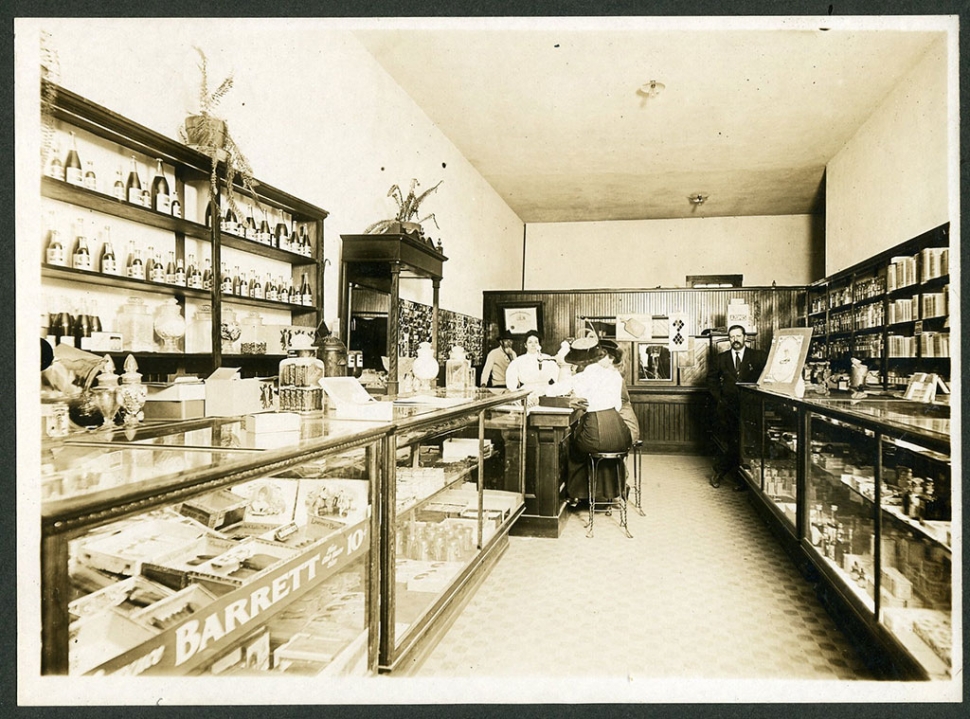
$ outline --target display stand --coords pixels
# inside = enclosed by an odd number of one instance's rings
[[[381,234],[377,235],[342,235],[340,312],[344,322],[346,345],[350,347],[352,322],[353,286],[361,286],[389,294],[390,298],[386,352],[388,373],[387,393],[394,396],[398,393],[398,366],[400,327],[400,280],[411,278],[431,279],[433,284],[432,346],[437,355],[439,295],[443,264],[448,258],[428,243],[405,234]]]

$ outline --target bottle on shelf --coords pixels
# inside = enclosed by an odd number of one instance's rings
[[[187,286],[187,275],[182,258],[177,258],[176,263],[174,284],[181,286]]]
[[[201,275],[196,264],[194,253],[188,253],[188,264],[186,272],[186,285],[191,288],[198,289],[202,289],[202,284]]]
[[[204,221],[207,228],[212,226],[212,202],[208,202],[206,206],[205,217]]]
[[[94,168],[93,161],[89,160],[86,163],[86,169],[84,174],[83,183],[84,187],[93,191],[97,191],[97,180]]]
[[[48,176],[61,181],[65,181],[65,171],[63,162],[60,157],[60,151],[58,143],[56,141],[51,144],[50,153],[51,159],[47,169]]]
[[[289,230],[287,225],[284,220],[284,216],[282,210],[277,210],[277,222],[275,228],[275,243],[278,248],[288,250],[292,250]]]
[[[254,211],[251,204],[247,204],[247,214],[244,221],[244,225],[242,234],[248,239],[254,240],[258,240],[258,229],[254,217]]]
[[[141,199],[142,187],[140,178],[138,172],[135,156],[131,156],[130,168],[126,184],[126,194],[127,200],[130,204],[141,205]]]
[[[96,300],[92,299],[89,302],[89,310],[88,319],[90,327],[92,333],[97,332],[101,332],[103,329],[98,310]]]
[[[257,238],[262,244],[273,245],[273,239],[266,211],[263,211],[259,227]]]
[[[84,182],[82,171],[82,167],[77,149],[76,138],[76,134],[71,130],[71,146],[68,151],[64,164],[65,174],[65,180],[69,183],[78,186],[83,186]]]
[[[229,295],[233,294],[234,288],[233,276],[229,272],[225,262],[223,261],[221,271],[221,283],[222,293]]]
[[[75,313],[74,332],[75,347],[82,348],[82,339],[91,336],[91,326],[86,303],[83,299]]]
[[[91,256],[86,235],[84,219],[80,217],[77,222],[75,248],[72,257],[72,266],[76,269],[86,270],[90,271],[92,269]]]
[[[238,266],[236,268],[236,274],[237,284],[235,294],[241,297],[249,297],[249,283],[245,271],[240,272]]]
[[[149,186],[142,187],[141,196],[141,205],[146,208],[151,208],[151,194]]]
[[[201,281],[203,290],[211,290],[213,282],[211,264],[211,260],[207,257],[205,261],[204,269],[202,273]]]
[[[273,284],[271,274],[267,272],[267,278],[263,288],[264,298],[270,301],[278,301],[278,292],[276,286]]]
[[[123,172],[121,167],[119,166],[116,172],[116,176],[114,181],[112,193],[114,197],[120,201],[125,201],[127,195],[127,191],[123,177]]]
[[[264,299],[264,288],[255,270],[250,270],[250,296],[255,299]]]
[[[51,324],[51,329],[59,344],[64,343],[73,345],[74,341],[73,332],[73,319],[69,312],[64,309],[63,299],[61,302],[61,309],[56,315],[55,319]]]
[[[53,225],[52,214],[48,223],[49,228],[46,252],[46,261],[48,265],[66,266],[66,259],[64,247],[60,237],[60,232]]]
[[[159,212],[169,214],[171,210],[171,199],[168,181],[164,173],[163,162],[162,158],[156,158],[156,172],[151,185],[151,208]]]
[[[100,262],[100,272],[104,274],[113,275],[118,275],[118,265],[110,235],[110,225],[105,225],[103,231],[103,244]]]
[[[302,272],[302,279],[300,291],[300,304],[307,306],[312,306],[313,302],[312,291],[308,279],[308,272]]]
[[[237,217],[231,206],[228,206],[225,213],[223,223],[222,230],[230,233],[237,234],[239,233],[239,222]]]
[[[151,266],[149,277],[150,281],[158,283],[165,283],[165,268],[161,260],[160,252],[154,251],[150,245],[149,251]]]
[[[164,282],[168,284],[176,284],[176,270],[175,255],[174,251],[169,251],[166,265],[164,271]]]
[[[127,277],[133,279],[146,280],[146,269],[140,253],[140,249],[134,246],[134,242],[130,242],[127,263]]]
[[[310,239],[306,224],[301,224],[299,234],[299,253],[308,256],[312,256],[312,251]]]
[[[173,191],[171,195],[170,211],[172,216],[178,218],[182,218],[182,212],[181,203],[176,192]]]

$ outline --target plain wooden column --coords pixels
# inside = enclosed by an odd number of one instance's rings
[[[390,305],[388,315],[387,351],[388,363],[387,394],[393,396],[398,394],[399,379],[398,375],[399,333],[400,280],[401,266],[399,262],[391,262],[390,267],[391,278],[390,295]]]
[[[438,354],[438,347],[439,315],[439,301],[440,279],[433,279],[433,302],[432,325],[432,337],[431,339],[433,351],[436,359]]]

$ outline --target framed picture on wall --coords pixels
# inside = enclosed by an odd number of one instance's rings
[[[641,342],[635,343],[635,371],[634,380],[636,384],[672,384],[675,378],[674,371],[673,357],[666,340],[662,341]]]
[[[520,336],[532,331],[543,334],[542,310],[542,302],[524,302],[520,303],[507,303],[498,305],[500,324],[500,332],[506,332],[514,336]]]

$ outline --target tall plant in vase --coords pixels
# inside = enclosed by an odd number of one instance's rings
[[[237,179],[251,196],[256,204],[260,205],[255,192],[256,182],[250,163],[231,135],[226,121],[214,114],[219,104],[232,88],[234,83],[234,76],[232,72],[218,84],[213,85],[209,76],[207,57],[201,48],[194,47],[199,56],[200,79],[197,114],[188,115],[179,131],[181,141],[211,157],[210,186],[210,201],[218,197],[218,167],[220,162],[225,164],[226,191],[225,195],[226,205],[238,217],[242,215],[235,201],[235,183]]]

